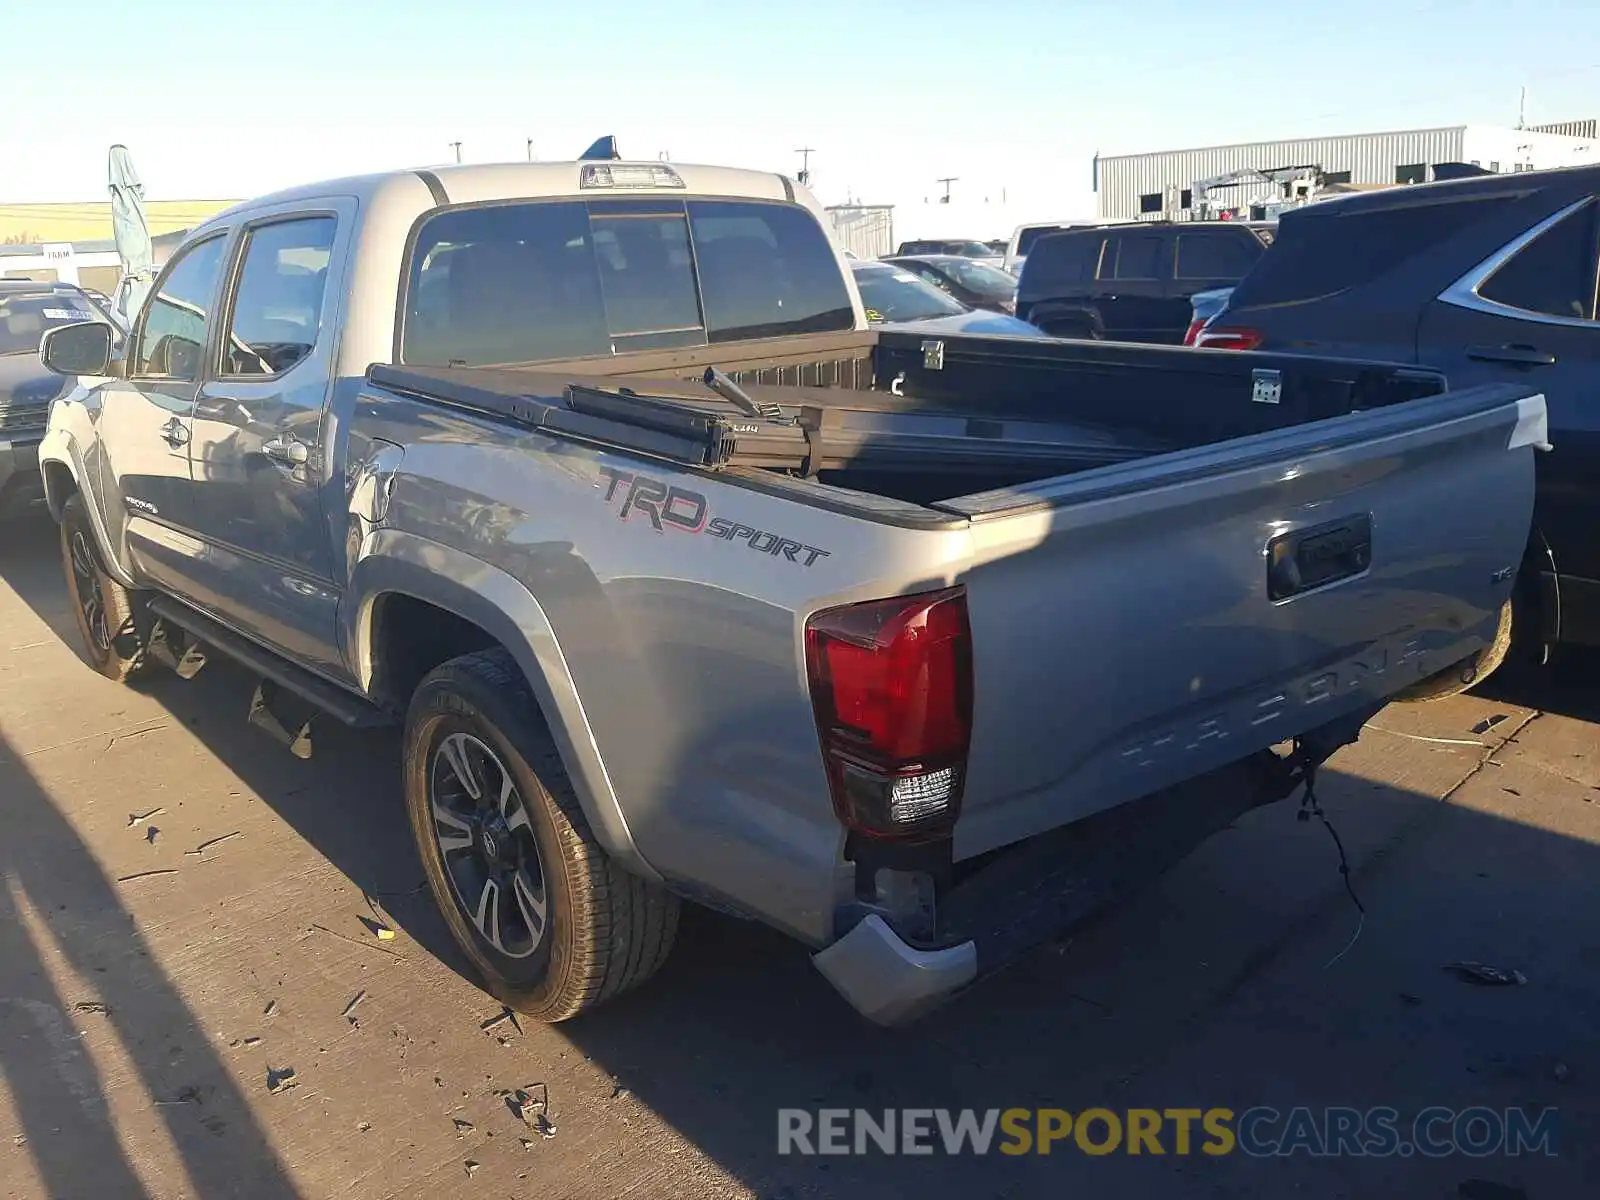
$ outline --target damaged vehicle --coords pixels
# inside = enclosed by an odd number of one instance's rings
[[[584,160],[394,172],[295,188],[224,211],[193,231],[164,269],[122,352],[103,323],[68,324],[45,335],[42,360],[76,383],[55,405],[39,457],[87,660],[114,680],[163,666],[187,677],[220,652],[259,675],[249,719],[306,757],[314,740],[300,703],[345,724],[403,726],[402,796],[435,899],[489,992],[538,1019],[567,1019],[645,981],[667,958],[685,899],[766,923],[798,938],[849,1003],[879,1023],[910,1019],[1146,879],[1246,808],[1287,797],[1389,697],[1483,650],[1509,592],[1528,526],[1545,409],[1535,389],[1507,383],[1448,392],[1436,372],[1367,362],[873,329],[814,198],[779,174],[617,159],[602,146]]]

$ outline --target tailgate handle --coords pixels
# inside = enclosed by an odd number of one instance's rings
[[[1472,346],[1467,348],[1467,356],[1474,360],[1506,363],[1525,366],[1533,366],[1554,365],[1558,360],[1554,354],[1526,344],[1511,344],[1499,346]]]
[[[1361,574],[1370,567],[1372,555],[1370,514],[1363,515],[1280,535],[1267,544],[1267,588],[1269,599],[1279,601]]]

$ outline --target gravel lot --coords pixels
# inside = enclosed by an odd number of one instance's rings
[[[0,1186],[14,1197],[765,1197],[1298,1196],[1552,1198],[1592,1195],[1600,1164],[1600,739],[1594,665],[1582,663],[1564,686],[1541,676],[1499,681],[1492,695],[1389,710],[1325,772],[1321,799],[1349,849],[1367,919],[1345,954],[1357,921],[1326,834],[1284,804],[1257,812],[1211,840],[1143,898],[905,1030],[879,1031],[849,1013],[795,945],[763,929],[698,911],[688,914],[674,959],[651,986],[585,1019],[554,1028],[491,1022],[501,1010],[467,981],[425,894],[396,791],[395,738],[319,725],[315,759],[300,763],[245,725],[250,679],[221,662],[188,683],[167,676],[133,691],[101,680],[78,662],[50,527],[0,527]],[[1560,1152],[1552,1157],[1087,1156],[1065,1142],[1048,1157],[778,1157],[779,1107],[1248,1107],[1264,1106],[1556,1106]],[[1519,968],[1526,986],[1472,987],[1442,969],[1458,959]],[[540,1084],[552,1137],[518,1120],[503,1094]]]

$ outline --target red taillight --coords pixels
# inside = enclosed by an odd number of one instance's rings
[[[835,811],[848,828],[881,839],[925,840],[948,832],[959,813],[970,736],[973,692],[970,630],[963,587],[938,592],[845,606],[819,612],[808,619],[805,636],[809,684]]]
[[[1206,324],[1206,318],[1196,318],[1191,321],[1182,341],[1183,346],[1195,346],[1197,336]]]
[[[1246,327],[1207,327],[1199,330],[1194,345],[1205,348],[1216,348],[1247,351],[1257,349],[1264,340],[1261,332]]]

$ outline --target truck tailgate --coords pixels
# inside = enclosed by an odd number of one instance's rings
[[[1499,609],[1509,596],[1531,525],[1535,447],[1545,441],[1544,398],[1512,385],[1493,384],[947,503],[973,520],[974,563],[965,578],[974,644],[975,713],[965,799],[956,834],[956,857],[965,858],[1154,791],[1291,738],[1454,663],[1486,645]]]

